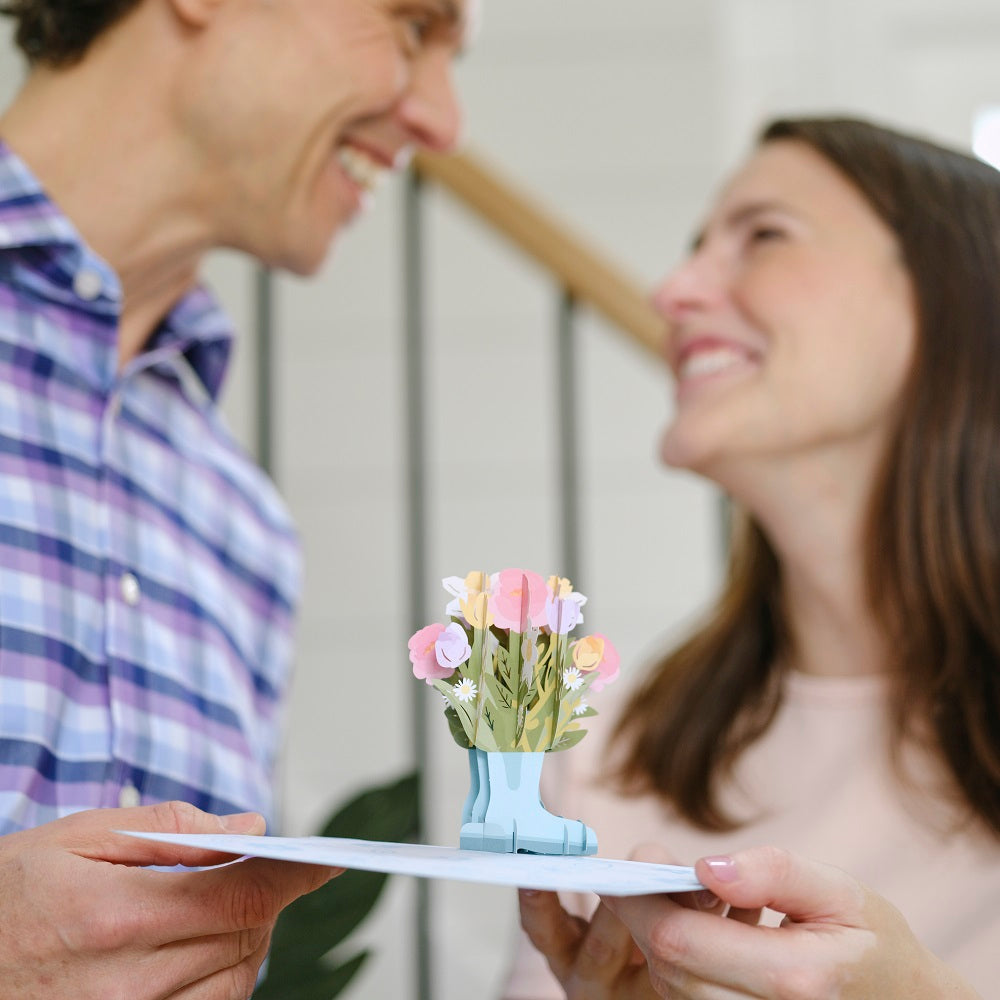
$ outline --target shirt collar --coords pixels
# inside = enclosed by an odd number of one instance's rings
[[[75,228],[45,193],[40,184],[27,165],[0,139],[0,249],[33,246],[82,246],[83,242]]]
[[[228,369],[234,336],[229,318],[209,290],[199,286],[188,293],[176,304],[152,336],[146,350],[160,350],[174,347],[182,353],[213,401],[217,399]]]
[[[0,251],[32,247],[50,247],[59,269],[69,275],[75,274],[83,267],[88,267],[101,276],[103,304],[94,300],[94,312],[106,311],[110,301],[116,309],[120,309],[121,293],[120,282],[114,270],[87,245],[71,221],[50,198],[30,168],[0,139]],[[154,333],[144,352],[175,350],[182,353],[212,399],[218,398],[230,359],[234,334],[230,320],[211,292],[199,286],[187,293],[175,304]],[[104,350],[107,344],[94,345]]]

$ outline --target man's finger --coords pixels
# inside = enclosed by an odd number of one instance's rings
[[[251,996],[254,991],[259,970],[266,957],[270,942],[269,935],[257,950],[238,964],[221,969],[195,982],[191,982],[168,996],[163,1000],[242,1000]]]
[[[60,841],[68,848],[83,857],[119,864],[134,865],[205,867],[233,860],[231,855],[128,837],[114,831],[121,830],[170,833],[263,835],[265,831],[265,820],[258,813],[243,813],[230,816],[218,816],[204,812],[187,803],[172,801],[149,806],[120,809],[87,810],[58,821]]]
[[[268,926],[274,921],[281,910],[296,899],[319,888],[344,870],[315,865],[259,858],[251,858],[233,864],[200,872],[171,872],[137,871],[133,893],[145,893],[147,900],[155,901],[156,927],[159,939],[148,943],[161,944]]]
[[[208,978],[223,970],[241,965],[269,944],[272,927],[264,927],[191,940],[174,942],[157,950],[153,959],[144,964],[143,981],[152,988],[181,988]]]

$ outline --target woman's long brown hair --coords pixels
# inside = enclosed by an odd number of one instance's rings
[[[1000,837],[1000,173],[974,158],[860,120],[801,119],[775,121],[761,133],[760,143],[790,140],[807,144],[840,169],[894,233],[914,287],[919,341],[900,407],[900,418],[870,499],[866,537],[867,597],[890,649],[892,751],[898,752],[907,739],[918,737],[937,754],[953,779],[957,799]],[[730,830],[736,823],[720,804],[720,786],[740,754],[766,731],[780,703],[779,661],[789,645],[782,605],[780,564],[761,529],[743,516],[734,535],[726,586],[707,624],[661,661],[629,700],[615,733],[623,754],[620,775],[625,788],[660,793],[693,823],[707,829]]]

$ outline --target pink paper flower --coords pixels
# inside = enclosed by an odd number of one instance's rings
[[[444,670],[449,671],[444,676],[448,676],[463,663],[467,661],[471,654],[471,648],[469,644],[467,634],[460,624],[452,622],[438,636],[435,642],[434,647],[437,664]]]
[[[434,623],[417,631],[408,641],[409,657],[413,667],[413,672],[416,677],[431,683],[433,679],[448,677],[454,672],[454,668],[444,668],[439,664],[436,653],[436,644],[439,637],[445,630],[445,626],[440,623]]]
[[[545,582],[539,574],[518,569],[506,569],[496,575],[496,589],[491,600],[494,622],[499,627],[521,633],[526,631],[531,619],[540,616],[545,606],[547,591]]]

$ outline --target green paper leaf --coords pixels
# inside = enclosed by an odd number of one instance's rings
[[[464,749],[468,749],[473,746],[471,738],[457,712],[449,706],[445,710],[445,716],[447,720],[451,734],[456,743]]]
[[[505,686],[508,690],[513,691],[513,680],[510,668],[511,659],[507,649],[502,645],[496,650],[494,665],[494,673],[497,680]]]
[[[502,685],[498,678],[491,676],[485,676],[484,681],[488,698],[488,703],[496,708],[499,713],[510,709],[513,703],[511,692]]]
[[[463,743],[456,735],[456,741],[461,746],[475,746],[476,721],[469,703],[460,702],[455,694],[453,685],[440,679],[434,679],[431,685],[445,697],[448,702],[448,709],[455,714],[463,729],[467,743]]]
[[[586,730],[582,729],[568,730],[555,742],[551,748],[552,752],[562,751],[572,747],[579,743],[587,734]]]
[[[515,709],[509,691],[504,690],[495,677],[484,677],[491,704],[491,727],[494,740],[501,751],[510,751],[514,749],[514,734],[516,727],[516,718]]]

